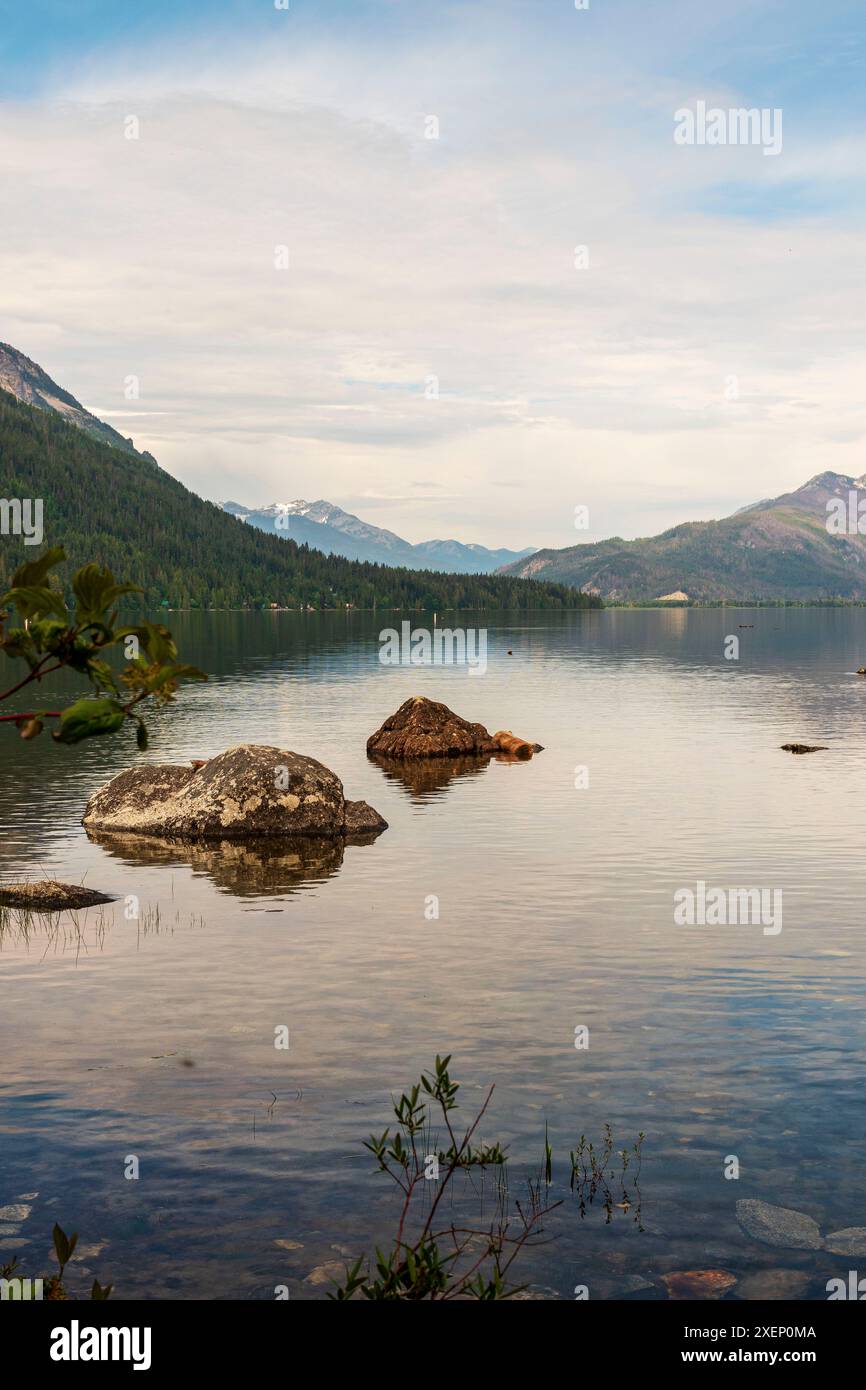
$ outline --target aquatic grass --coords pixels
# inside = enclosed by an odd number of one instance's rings
[[[12,907],[0,904],[0,951],[6,945],[24,945],[27,949],[38,940],[44,939],[45,947],[43,954],[71,949],[88,952],[88,929],[91,928],[91,945],[103,950],[107,934],[116,924],[114,908],[104,905],[89,908],[37,910],[30,906]],[[205,915],[192,913],[185,919],[178,910],[171,922],[165,924],[158,904],[146,906],[136,921],[139,939],[173,933],[180,925],[196,931],[207,926]]]
[[[604,1124],[602,1144],[597,1148],[581,1134],[577,1147],[570,1155],[571,1163],[570,1188],[577,1194],[580,1213],[584,1217],[587,1209],[598,1197],[609,1224],[615,1208],[628,1212],[633,1208],[638,1229],[642,1231],[640,1178],[642,1165],[642,1148],[646,1133],[641,1131],[634,1146],[618,1150],[619,1171],[610,1163],[614,1152],[614,1140],[611,1124]],[[635,1165],[630,1189],[624,1180],[633,1160]]]

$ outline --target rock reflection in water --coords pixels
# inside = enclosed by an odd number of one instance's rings
[[[376,836],[332,837],[261,837],[250,839],[185,841],[88,830],[88,839],[101,846],[111,855],[130,865],[189,865],[194,875],[207,876],[223,892],[245,897],[291,893],[308,885],[325,881],[340,871],[346,845],[371,844]]]
[[[502,752],[492,754],[403,759],[393,759],[370,755],[370,761],[380,768],[387,779],[399,783],[408,794],[412,801],[423,803],[436,798],[445,793],[452,782],[485,772],[492,762],[524,766],[527,760]]]
[[[388,780],[398,782],[413,801],[424,802],[443,794],[453,781],[478,774],[486,770],[492,759],[490,755],[467,755],[454,757],[433,757],[425,759],[391,759],[378,756],[370,758],[382,771]]]

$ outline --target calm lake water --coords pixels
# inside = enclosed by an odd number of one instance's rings
[[[18,1252],[33,1274],[47,1272],[52,1222],[79,1231],[82,1253],[69,1284],[113,1281],[117,1298],[246,1298],[323,1298],[328,1285],[306,1279],[319,1266],[369,1251],[395,1231],[396,1191],[361,1145],[390,1121],[390,1097],[450,1051],[466,1118],[496,1083],[482,1137],[508,1145],[511,1200],[540,1172],[547,1122],[554,1163],[545,1244],[524,1255],[520,1270],[541,1297],[665,1297],[665,1273],[719,1267],[743,1280],[764,1270],[801,1271],[800,1298],[823,1298],[825,1281],[857,1263],[845,1257],[762,1246],[739,1229],[735,1201],[755,1197],[812,1215],[824,1233],[866,1224],[866,978],[864,825],[866,746],[866,615],[862,610],[669,611],[488,616],[489,670],[385,668],[377,660],[382,615],[172,614],[183,656],[211,672],[209,685],[184,690],[172,714],[154,716],[146,755],[126,735],[69,749],[4,733],[0,807],[3,877],[45,874],[119,894],[119,902],[26,934],[8,928],[0,945],[0,1205],[32,1209],[0,1216],[0,1257]],[[240,742],[272,744],[316,757],[340,774],[349,797],[367,799],[391,824],[377,842],[299,866],[289,855],[105,848],[89,842],[79,823],[89,793],[131,762],[203,759]],[[540,741],[546,750],[526,765],[494,763],[407,785],[366,760],[365,739],[407,696],[439,698],[466,717]],[[569,1187],[570,1155],[582,1133],[598,1145],[609,1122],[619,1149],[645,1133],[639,1191],[629,1209],[581,1203]],[[674,925],[673,893],[698,883],[783,890],[784,927]],[[488,1173],[456,1193],[455,1214],[484,1225],[495,1212],[495,1179]],[[807,758],[779,751],[790,740],[830,745]],[[739,661],[724,659],[727,635],[740,637]],[[139,920],[124,918],[124,897],[140,899]],[[277,1026],[290,1028],[289,1051],[274,1049]],[[123,1177],[127,1155],[139,1159],[138,1181]],[[739,1158],[739,1180],[723,1176],[728,1155]],[[429,894],[439,897],[439,920],[424,917]],[[589,1027],[589,1048],[574,1047],[579,1026]]]

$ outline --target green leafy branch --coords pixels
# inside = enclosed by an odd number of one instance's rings
[[[60,720],[51,737],[60,743],[75,744],[86,738],[117,732],[129,720],[135,724],[138,747],[147,747],[147,730],[138,708],[149,699],[159,705],[171,701],[182,681],[206,681],[206,675],[195,667],[179,663],[176,645],[167,627],[146,621],[133,626],[117,627],[116,602],[126,594],[143,592],[138,586],[117,582],[110,570],[91,563],[78,570],[70,582],[75,606],[71,611],[62,593],[50,583],[50,572],[67,558],[62,547],[51,548],[33,562],[23,564],[14,574],[11,587],[0,599],[0,648],[9,658],[24,660],[29,670],[22,680],[0,694],[0,703],[62,668],[85,675],[98,694],[77,700],[63,710],[39,709],[26,713],[0,715],[0,723],[14,723],[26,741],[42,733],[46,720]],[[128,664],[116,672],[105,658],[108,652],[121,648]],[[21,624],[6,628],[14,608]]]
[[[486,1229],[437,1224],[437,1210],[458,1171],[493,1166],[504,1168],[507,1158],[500,1144],[474,1143],[474,1136],[494,1093],[492,1085],[477,1115],[458,1139],[450,1115],[457,1107],[458,1083],[452,1081],[448,1070],[451,1056],[436,1057],[433,1073],[426,1074],[393,1104],[397,1127],[369,1137],[364,1146],[375,1156],[379,1171],[387,1173],[404,1194],[396,1235],[391,1249],[385,1253],[377,1246],[373,1260],[358,1259],[346,1272],[345,1280],[328,1298],[343,1302],[357,1295],[372,1300],[450,1300],[466,1297],[488,1302],[512,1297],[521,1287],[509,1283],[509,1269],[529,1240],[540,1231],[542,1219],[558,1202],[545,1206],[535,1201],[526,1214],[517,1202],[518,1227],[504,1215]],[[411,1236],[407,1235],[418,1197],[432,1174],[436,1182],[435,1195]],[[433,1116],[441,1116],[450,1142],[443,1148],[434,1145],[431,1126]]]

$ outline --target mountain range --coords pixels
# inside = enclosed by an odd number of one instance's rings
[[[391,531],[368,523],[330,502],[297,500],[289,503],[274,503],[260,509],[251,509],[232,501],[222,503],[224,510],[259,529],[312,546],[326,554],[337,554],[345,557],[413,569],[429,569],[443,572],[475,574],[490,573],[535,552],[532,546],[519,551],[504,549],[491,550],[479,544],[465,543],[455,540],[433,540],[412,544]]]
[[[68,585],[70,571],[92,561],[110,567],[120,579],[140,586],[144,593],[124,598],[124,608],[149,612],[158,607],[181,608],[397,609],[403,612],[587,607],[591,602],[572,588],[493,575],[449,574],[373,564],[331,555],[246,525],[191,491],[95,416],[15,348],[4,347],[0,363],[0,594],[21,562],[34,560],[45,546],[63,545],[69,561],[63,581]],[[16,534],[14,500],[41,502],[41,536]]]
[[[748,505],[720,520],[681,523],[654,537],[579,544],[562,549],[516,552],[451,541],[430,541],[415,545],[326,501],[278,503],[253,511],[229,501],[221,508],[196,496],[158,466],[153,458],[94,415],[19,349],[0,343],[0,496],[44,498],[47,543],[64,543],[79,563],[95,557],[147,589],[143,605],[156,601],[173,606],[404,607],[411,608],[584,606],[588,597],[614,602],[866,601],[866,478],[822,471],[792,492]],[[0,582],[33,551],[15,536],[5,536],[0,552]],[[828,510],[841,507],[853,517],[844,528],[833,528]]]
[[[866,474],[858,478],[825,470],[792,492],[751,504],[720,520],[682,523],[654,537],[628,541],[615,537],[601,542],[580,544],[562,549],[542,549],[527,559],[508,564],[501,572],[517,577],[544,579],[567,584],[611,602],[681,601],[866,600],[866,536],[855,527],[840,535],[828,528],[828,502],[835,509],[841,501],[849,511],[849,496],[854,495],[854,513],[861,499],[866,514]]]

